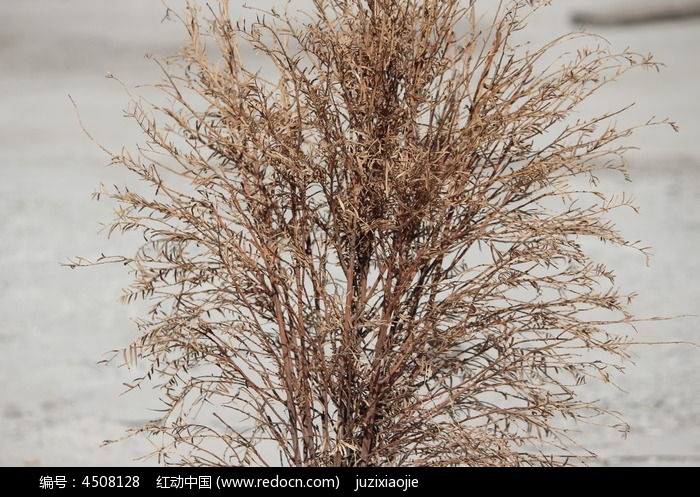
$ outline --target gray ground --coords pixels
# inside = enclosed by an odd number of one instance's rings
[[[120,117],[127,98],[116,83],[103,77],[110,70],[130,85],[155,81],[158,71],[142,56],[148,52],[166,54],[175,51],[183,35],[174,23],[160,23],[164,10],[158,0],[27,0],[2,3],[0,22],[0,465],[112,465],[143,464],[133,459],[149,450],[148,443],[140,438],[100,449],[101,440],[116,438],[151,417],[148,408],[158,407],[155,393],[146,391],[120,396],[129,371],[95,365],[105,352],[126,345],[135,330],[129,319],[139,311],[119,305],[116,298],[129,277],[117,268],[72,271],[59,265],[70,256],[131,250],[129,240],[116,238],[108,242],[97,234],[97,223],[110,219],[110,204],[90,201],[90,194],[99,183],[122,183],[126,177],[121,171],[105,167],[105,158],[81,133],[68,93],[78,102],[84,122],[101,142],[114,148],[139,140],[134,126]],[[644,149],[631,155],[633,184],[612,179],[608,188],[632,193],[643,211],[619,220],[625,234],[653,245],[656,254],[649,268],[638,255],[598,248],[594,255],[616,269],[622,288],[640,291],[633,309],[643,315],[698,314],[700,265],[696,248],[700,241],[700,144],[700,99],[696,98],[700,68],[700,19],[680,22],[597,30],[620,50],[628,45],[641,52],[651,51],[668,66],[661,74],[636,72],[609,89],[584,111],[602,111],[635,99],[629,120],[645,120],[653,115],[672,117],[682,127],[679,135],[662,128],[641,133],[633,141]],[[585,393],[622,412],[633,428],[626,441],[610,432],[583,425],[579,439],[600,455],[599,464],[700,464],[700,352],[690,346],[666,346],[635,348],[635,362],[618,381],[628,394],[591,385]],[[561,0],[536,17],[526,35],[536,44],[570,28],[568,18],[575,9],[603,9],[618,3],[611,0]],[[698,317],[641,325],[640,340],[698,340]]]

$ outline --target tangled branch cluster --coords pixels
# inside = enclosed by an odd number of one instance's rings
[[[158,382],[165,408],[161,417],[141,429],[163,443],[158,452],[170,462],[222,465],[562,465],[578,454],[560,421],[584,420],[606,412],[597,404],[580,401],[575,388],[593,376],[608,382],[608,372],[625,353],[626,339],[616,325],[635,321],[626,310],[627,296],[615,292],[612,272],[588,258],[579,242],[586,237],[632,247],[606,218],[610,210],[629,205],[627,197],[609,198],[595,191],[595,171],[607,168],[624,170],[620,140],[632,132],[609,124],[620,109],[587,121],[572,119],[579,103],[630,68],[654,65],[649,58],[626,52],[614,54],[604,45],[559,56],[559,48],[578,33],[533,50],[514,42],[513,34],[524,28],[533,1],[507,1],[484,26],[474,0],[313,0],[314,12],[298,23],[285,12],[261,12],[254,23],[233,23],[224,0],[206,13],[193,4],[181,18],[190,42],[177,56],[163,62],[164,78],[159,87],[171,105],[157,108],[135,98],[129,112],[147,138],[137,153],[121,152],[112,158],[151,186],[147,195],[122,188],[107,192],[119,205],[112,230],[140,232],[146,240],[134,256],[100,259],[127,264],[136,278],[123,300],[144,299],[151,305],[130,352],[150,366],[146,377]],[[265,79],[242,62],[247,49],[274,66],[274,78]]]

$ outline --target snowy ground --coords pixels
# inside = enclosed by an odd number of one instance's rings
[[[133,459],[149,450],[146,440],[137,439],[100,449],[101,440],[119,438],[127,428],[138,426],[150,417],[149,408],[158,407],[156,393],[146,391],[120,396],[128,371],[95,365],[105,352],[128,344],[134,330],[129,318],[138,311],[118,305],[117,296],[129,278],[117,268],[72,271],[59,265],[69,257],[130,250],[129,240],[116,238],[108,242],[97,234],[97,223],[110,219],[110,204],[92,202],[89,195],[99,183],[122,183],[127,178],[121,171],[105,167],[105,158],[81,133],[68,93],[78,102],[84,122],[101,142],[114,148],[137,141],[136,130],[120,115],[127,98],[115,82],[102,77],[110,70],[130,85],[156,81],[155,65],[142,57],[146,53],[167,54],[175,51],[183,35],[175,23],[160,23],[164,10],[159,0],[27,0],[3,3],[0,13],[0,372],[0,465],[116,465],[143,464]],[[598,249],[596,257],[616,268],[621,286],[641,293],[633,308],[642,315],[700,314],[700,260],[696,255],[700,239],[700,99],[696,98],[700,68],[700,19],[681,22],[599,30],[616,47],[654,53],[668,67],[659,74],[639,72],[629,76],[588,107],[591,111],[609,110],[623,102],[638,101],[629,118],[639,121],[654,116],[671,116],[682,128],[678,135],[664,129],[639,134],[635,140],[644,149],[632,155],[633,184],[612,179],[611,190],[624,189],[636,198],[642,214],[618,220],[628,238],[641,239],[654,247],[656,255],[648,268],[637,255]],[[628,440],[596,428],[582,427],[581,440],[600,455],[599,464],[700,464],[700,351],[688,346],[639,347],[626,375],[618,380],[626,394],[591,386],[587,394],[622,412],[633,428]],[[561,0],[535,18],[527,34],[535,43],[572,28],[567,22],[574,9],[605,9],[624,0]],[[699,340],[697,316],[641,326],[640,340]]]

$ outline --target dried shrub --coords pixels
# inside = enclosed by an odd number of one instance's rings
[[[225,0],[206,11],[192,3],[181,18],[190,41],[178,55],[163,62],[164,80],[157,86],[170,103],[158,108],[135,98],[129,112],[147,137],[137,153],[120,152],[111,159],[148,184],[147,195],[123,188],[105,192],[119,205],[112,230],[140,232],[146,240],[133,257],[103,257],[93,263],[122,262],[135,277],[123,300],[145,299],[151,311],[138,322],[140,333],[126,355],[147,363],[146,378],[155,380],[165,406],[163,416],[140,429],[153,437],[165,462],[213,465],[559,465],[586,455],[570,439],[564,420],[588,420],[607,413],[600,405],[580,400],[577,387],[592,377],[607,381],[629,343],[624,327],[635,321],[626,308],[628,297],[614,290],[613,273],[590,259],[579,244],[585,238],[645,250],[623,239],[608,218],[609,211],[630,205],[626,197],[608,198],[596,191],[596,170],[624,170],[622,139],[633,131],[610,124],[621,108],[589,120],[572,119],[579,103],[632,67],[655,66],[650,58],[629,52],[613,53],[597,38],[591,48],[564,55],[560,47],[581,33],[561,38],[541,48],[526,48],[512,39],[540,3],[517,0],[504,3],[482,30],[475,0],[314,0],[312,13],[295,20],[285,12],[260,12],[254,23],[233,23]],[[276,68],[272,78],[245,67],[242,46]]]

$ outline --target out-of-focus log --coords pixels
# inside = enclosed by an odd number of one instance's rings
[[[572,17],[572,22],[578,24],[585,24],[605,26],[628,25],[679,20],[700,16],[700,3],[663,5],[658,4],[654,5],[635,6],[624,10],[617,10],[605,12],[582,12],[574,13]]]

